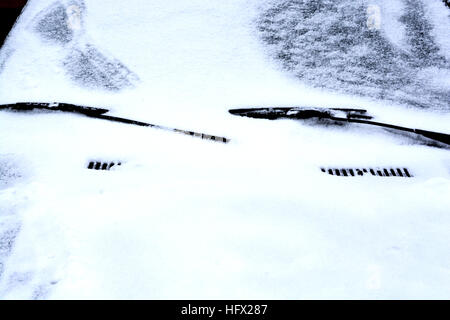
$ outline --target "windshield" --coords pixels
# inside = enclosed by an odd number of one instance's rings
[[[131,0],[123,3],[111,0],[30,0],[0,54],[0,103],[23,101],[56,101],[106,105],[133,115],[163,118],[166,113],[171,117],[195,110],[224,110],[225,106],[240,105],[265,99],[283,103],[315,101],[326,92],[338,94],[342,102],[350,101],[348,96],[369,98],[410,107],[449,111],[450,85],[450,12],[441,0],[425,1],[416,0],[340,1],[315,0],[311,1],[284,0],[278,1],[243,0],[221,1],[155,1]]]

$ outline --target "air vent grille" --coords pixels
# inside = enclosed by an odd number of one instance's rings
[[[101,170],[105,171],[110,170],[114,167],[116,166],[120,166],[123,164],[120,162],[110,162],[94,161],[90,161],[87,167],[88,169],[95,170]]]
[[[323,168],[322,166],[321,171],[330,175],[336,176],[347,177],[367,176],[388,177],[395,177],[412,178],[413,176],[410,171],[406,168]]]

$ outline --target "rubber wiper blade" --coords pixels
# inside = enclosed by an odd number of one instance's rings
[[[98,108],[77,105],[65,103],[46,103],[24,102],[17,102],[19,103],[0,105],[0,110],[4,110],[7,109],[17,111],[47,110],[54,111],[70,112],[82,114],[89,116],[96,116],[104,114],[110,111],[108,109]]]
[[[20,102],[18,103],[0,105],[0,110],[9,110],[21,112],[26,112],[36,110],[40,110],[57,111],[81,114],[91,118],[106,120],[114,122],[153,128],[164,130],[187,135],[205,140],[207,140],[224,143],[228,143],[230,139],[224,137],[186,130],[168,127],[134,120],[109,115],[105,115],[110,111],[108,109],[83,106],[65,103],[47,103],[25,102]]]
[[[364,124],[413,133],[450,146],[450,134],[405,127],[373,121],[370,120],[374,118],[367,114],[367,110],[363,109],[329,108],[301,107],[289,107],[287,108],[281,107],[270,108],[252,108],[230,109],[229,112],[234,115],[249,117],[253,118],[274,120],[279,119],[289,119],[298,120],[315,118],[318,119],[327,119],[338,122],[357,123]]]
[[[273,107],[269,108],[253,108],[231,109],[228,111],[234,115],[244,116],[254,118],[274,120],[279,119],[308,119],[312,118],[327,119],[334,117],[340,117],[362,119],[372,119],[372,117],[367,114],[367,110],[363,109],[330,108],[302,107]]]

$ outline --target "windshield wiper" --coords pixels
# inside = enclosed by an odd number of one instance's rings
[[[23,112],[38,110],[68,112],[85,115],[85,116],[93,118],[134,125],[154,128],[179,133],[207,140],[224,143],[228,143],[230,139],[224,137],[180,129],[163,126],[139,121],[123,118],[107,115],[105,114],[110,111],[107,109],[82,106],[64,103],[42,103],[20,102],[20,103],[0,105],[0,110],[9,110]]]
[[[450,135],[448,134],[418,129],[399,126],[396,125],[372,121],[373,117],[367,114],[367,110],[361,109],[329,108],[300,107],[274,108],[255,108],[233,109],[229,110],[230,113],[234,115],[249,117],[253,118],[274,120],[279,119],[291,119],[300,120],[316,118],[317,119],[324,119],[339,122],[364,124],[387,128],[405,132],[413,133],[450,146]]]

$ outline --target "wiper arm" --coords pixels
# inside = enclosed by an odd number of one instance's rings
[[[183,134],[207,140],[224,143],[228,143],[230,139],[223,137],[186,130],[168,127],[144,122],[123,118],[107,115],[105,114],[110,111],[107,109],[82,106],[64,103],[40,103],[23,102],[19,103],[0,105],[0,110],[10,110],[22,112],[37,110],[43,110],[67,112],[75,113],[84,115],[88,117],[122,123],[154,128]]]
[[[326,119],[339,122],[356,123],[377,126],[392,129],[400,131],[413,133],[445,144],[450,145],[450,135],[448,134],[418,129],[399,126],[380,122],[372,121],[373,117],[367,114],[367,110],[361,109],[329,108],[290,107],[286,108],[255,108],[233,109],[229,110],[230,113],[234,115],[244,116],[253,118],[274,120],[277,119],[296,119],[294,120],[315,118],[318,119]]]

